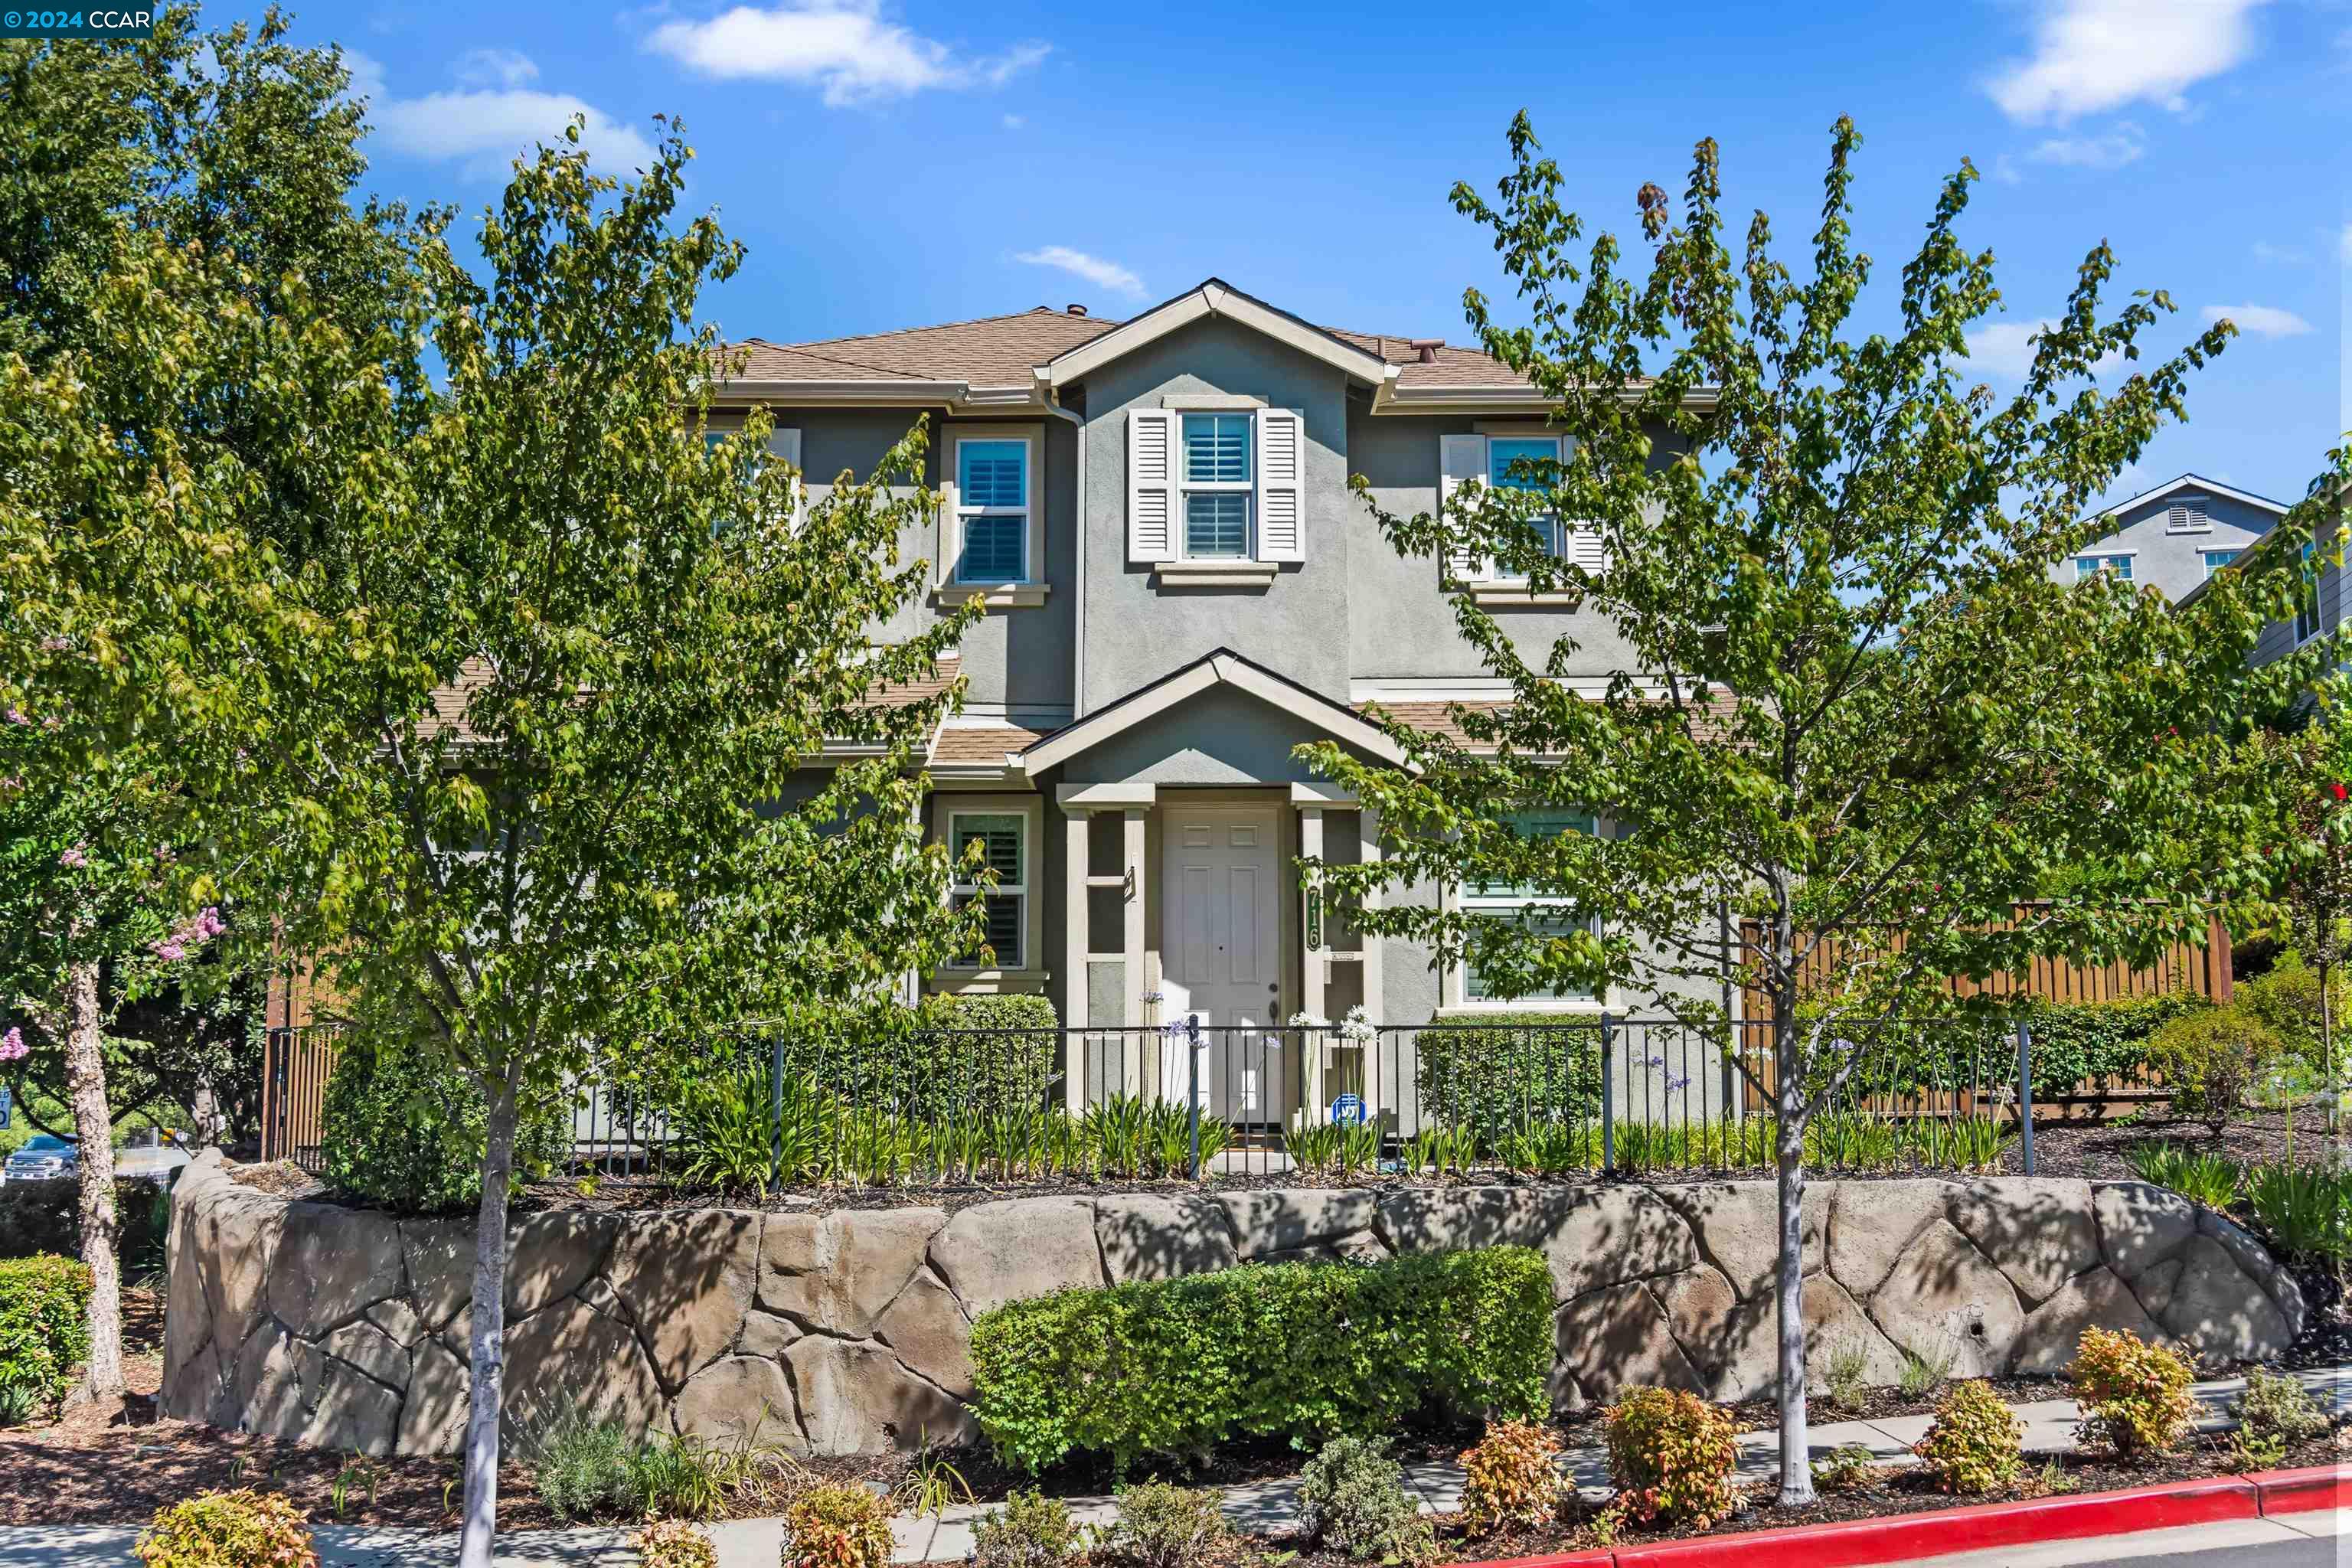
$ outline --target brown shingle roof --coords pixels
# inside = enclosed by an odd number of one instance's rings
[[[1358,705],[1369,717],[1376,708],[1414,730],[1475,750],[1491,749],[1483,742],[1474,743],[1450,710],[1458,709],[1478,713],[1494,713],[1509,706],[1507,702],[1486,700],[1455,701],[1376,701]],[[1716,691],[1708,703],[1698,709],[1694,721],[1694,733],[1701,739],[1719,740],[1726,736],[1736,701],[1728,693]]]
[[[943,725],[935,738],[930,759],[934,764],[971,764],[1003,765],[1008,752],[1020,751],[1040,738],[1044,732],[1008,723],[954,723]]]
[[[744,357],[740,375],[748,381],[948,381],[981,387],[1028,386],[1034,368],[1124,323],[1115,320],[1076,316],[1044,306],[1031,311],[872,334],[779,345],[756,337],[729,347]],[[1332,336],[1401,367],[1398,388],[1452,387],[1505,390],[1526,387],[1526,380],[1478,350],[1450,345],[1436,348],[1432,362],[1422,363],[1409,336],[1325,328]]]

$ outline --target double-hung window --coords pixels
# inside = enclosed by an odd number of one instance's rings
[[[1496,437],[1487,441],[1489,485],[1497,489],[1540,491],[1549,489],[1546,479],[1530,466],[1559,461],[1560,443],[1551,438],[1513,438]],[[1546,554],[1558,559],[1565,553],[1565,536],[1558,517],[1546,513],[1531,520],[1542,539]]]
[[[2298,593],[2294,641],[2298,646],[2316,636],[2321,629],[2317,548],[2315,543],[2307,542],[2302,546],[2300,556],[2302,581]]]
[[[1537,936],[1565,936],[1577,931],[1599,931],[1598,917],[1579,910],[1572,903],[1524,884],[1488,882],[1464,885],[1458,902],[1465,913],[1515,924]],[[1489,1005],[1523,1000],[1595,1000],[1593,992],[1584,989],[1550,989],[1505,996],[1481,974],[1475,963],[1466,963],[1462,974],[1462,1001],[1471,1005]],[[1510,815],[1507,819],[1514,834],[1524,838],[1597,831],[1597,822],[1591,815],[1561,811],[1528,811]]]
[[[1181,493],[1183,556],[1197,559],[1249,559],[1252,554],[1252,505],[1255,485],[1253,454],[1254,419],[1247,412],[1186,413],[1181,418]]]
[[[2240,552],[2237,549],[2219,549],[2201,552],[2201,561],[2204,577],[2209,580],[2220,570],[2233,563]]]
[[[976,899],[984,903],[984,940],[993,962],[977,949],[956,961],[953,967],[1019,970],[1028,962],[1024,947],[1030,888],[1027,874],[1030,864],[1026,816],[1017,812],[951,812],[950,818],[949,849],[955,865],[954,904],[960,909]],[[995,874],[995,887],[984,893],[971,878],[964,860],[973,844],[980,844],[982,863]]]
[[[1032,505],[1031,443],[1024,439],[966,438],[956,441],[958,550],[953,581],[961,584],[1017,584],[1030,581],[1029,542]]]
[[[2076,582],[2089,581],[2104,574],[2127,584],[2133,581],[2133,557],[2129,554],[2079,555],[2074,561]]]

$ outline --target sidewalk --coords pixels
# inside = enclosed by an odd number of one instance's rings
[[[0,1526],[0,1568],[121,1568],[139,1531],[130,1526]],[[323,1568],[442,1568],[456,1562],[456,1533],[402,1528],[321,1525],[315,1531]],[[635,1568],[625,1529],[583,1528],[510,1531],[499,1540],[499,1568]],[[934,1516],[894,1520],[898,1563],[962,1560],[971,1549],[973,1524],[990,1510],[987,1505],[959,1505]],[[1818,1425],[1809,1434],[1816,1456],[1852,1443],[1864,1447],[1884,1462],[1909,1462],[1908,1445],[1925,1434],[1931,1417],[1918,1415]],[[1223,1488],[1223,1511],[1237,1527],[1263,1535],[1296,1528],[1300,1520],[1294,1480],[1281,1479]],[[710,1525],[721,1568],[775,1568],[782,1549],[781,1521],[760,1518]],[[2045,1455],[2072,1451],[2080,1413],[2072,1400],[2053,1399],[2011,1406],[2026,1425],[2024,1446],[2029,1453]],[[1406,1467],[1406,1479],[1426,1512],[1450,1512],[1459,1508],[1463,1473],[1449,1460]],[[2200,1431],[2230,1430],[2236,1424],[2230,1412],[2244,1380],[2232,1378],[2199,1383],[2193,1389],[2207,1413],[2198,1423]],[[1741,1435],[1738,1474],[1745,1480],[1778,1475],[1778,1433],[1766,1429]],[[2324,1369],[2297,1374],[2324,1409],[2352,1409],[2352,1369]],[[1581,1488],[1606,1489],[1606,1458],[1597,1446],[1571,1449],[1564,1458],[1565,1471]],[[1082,1522],[1108,1525],[1116,1511],[1111,1498],[1068,1499],[1073,1518]]]

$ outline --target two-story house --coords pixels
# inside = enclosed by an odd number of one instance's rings
[[[2107,509],[2101,516],[2112,529],[2054,570],[2063,581],[2081,581],[2105,573],[2137,586],[2154,586],[2167,600],[2178,602],[2226,565],[2285,515],[2286,505],[2192,474],[2184,474]]]
[[[1377,856],[1378,824],[1292,755],[1301,742],[1335,740],[1370,757],[1397,760],[1397,748],[1362,710],[1373,702],[1412,721],[1442,725],[1446,700],[1493,700],[1503,691],[1457,632],[1434,561],[1400,556],[1348,488],[1358,473],[1392,512],[1427,510],[1465,480],[1502,482],[1514,458],[1558,449],[1536,390],[1484,353],[1420,338],[1319,327],[1213,279],[1126,321],[1101,321],[1076,306],[800,344],[747,342],[721,411],[768,405],[778,451],[801,466],[813,490],[845,470],[865,474],[919,414],[929,416],[937,532],[900,541],[903,556],[935,563],[925,616],[979,595],[989,610],[960,650],[967,701],[931,742],[934,833],[958,849],[979,838],[999,879],[988,912],[993,963],[944,970],[928,983],[938,991],[1045,993],[1066,1026],[1133,1030],[1196,1014],[1208,1026],[1274,1026],[1298,1013],[1336,1019],[1360,1002],[1379,1023],[1641,1005],[1634,997],[1496,998],[1474,973],[1434,973],[1426,952],[1362,939],[1301,890],[1294,858]],[[1573,630],[1592,690],[1630,658],[1608,622],[1490,579],[1474,587],[1535,645]],[[1210,1086],[1218,1101],[1252,1119],[1279,1120],[1314,1089],[1294,1069],[1265,1061],[1248,1082]],[[1591,550],[1592,536],[1569,527],[1557,548]]]
[[[2332,519],[2323,508],[2296,548],[2305,564],[2305,578],[2295,616],[2267,624],[2249,658],[2255,666],[2269,664],[2302,649],[2321,636],[2337,632],[2342,626],[2344,563],[2339,558],[2352,508],[2352,484],[2336,489],[2335,514]],[[2247,550],[2266,540],[2283,523],[2275,521],[2243,547]],[[2179,597],[2183,604],[2195,599],[2201,584]]]

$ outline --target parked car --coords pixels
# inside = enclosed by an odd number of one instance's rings
[[[79,1152],[74,1142],[40,1132],[5,1160],[5,1179],[10,1183],[68,1178],[78,1174]]]
[[[120,1180],[143,1180],[162,1184],[169,1182],[173,1172],[188,1163],[191,1155],[175,1142],[159,1142],[152,1131],[133,1134],[131,1141],[115,1152],[116,1176]]]

